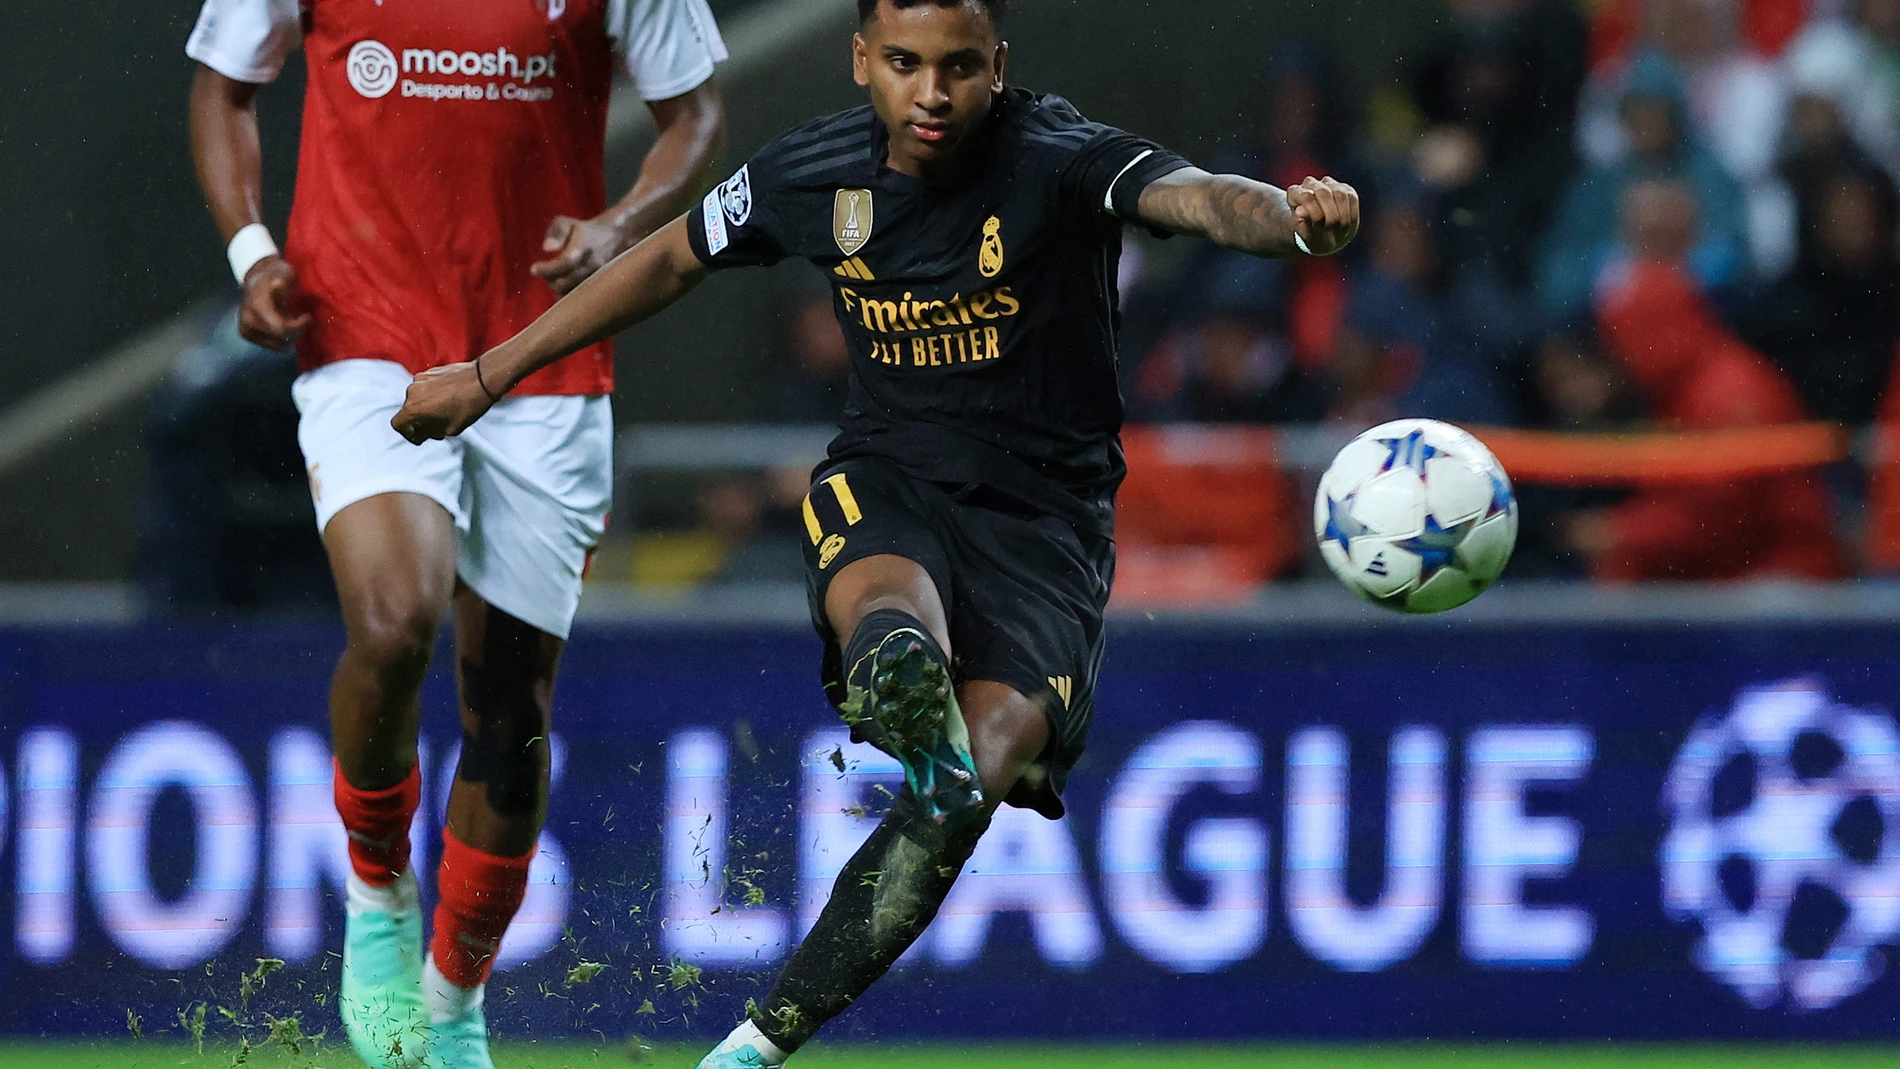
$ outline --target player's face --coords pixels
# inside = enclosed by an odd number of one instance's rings
[[[915,174],[952,155],[986,118],[995,94],[1001,91],[1008,46],[998,39],[996,26],[978,5],[968,3],[946,8],[928,3],[900,10],[885,2],[854,40],[854,72],[857,83],[869,88],[874,108],[890,133],[890,165],[897,171]]]

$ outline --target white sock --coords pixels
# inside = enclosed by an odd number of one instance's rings
[[[756,1049],[764,1058],[767,1065],[776,1066],[783,1065],[790,1056],[765,1036],[752,1021],[747,1020],[731,1032],[725,1040],[715,1049],[714,1054],[735,1052],[748,1045]]]
[[[471,989],[459,987],[450,981],[439,971],[432,958],[425,964],[423,983],[424,994],[432,1024],[463,1017],[481,1008],[485,999],[485,984]]]
[[[368,884],[351,871],[346,878],[345,910],[352,916],[360,916],[367,912],[381,912],[404,914],[419,910],[420,906],[418,882],[412,872],[405,872],[389,885],[380,887]]]

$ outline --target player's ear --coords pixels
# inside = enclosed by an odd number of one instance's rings
[[[869,46],[863,34],[858,32],[853,38],[853,75],[855,83],[860,86],[868,87],[870,83],[869,72]]]
[[[1005,74],[1010,48],[1008,41],[1003,41],[998,44],[995,54],[994,63],[993,92],[1001,93],[1005,84]]]

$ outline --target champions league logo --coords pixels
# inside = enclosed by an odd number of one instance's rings
[[[1866,988],[1885,970],[1884,948],[1900,940],[1900,733],[1885,710],[1851,708],[1834,702],[1814,680],[1795,680],[1743,691],[1726,718],[1700,720],[1677,754],[1664,788],[1663,803],[1671,824],[1659,857],[1664,905],[1673,918],[1697,922],[1703,933],[1695,953],[1696,965],[1759,1009],[1785,1003],[1799,1010],[1829,1009]]]
[[[749,166],[744,166],[718,190],[719,201],[726,216],[733,226],[743,226],[748,221],[753,203],[752,193],[750,189]]]
[[[372,99],[384,97],[394,88],[398,77],[397,59],[388,47],[374,40],[363,40],[354,45],[348,54],[345,67],[347,79],[352,87],[362,96]]]

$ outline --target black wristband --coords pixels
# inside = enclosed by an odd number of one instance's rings
[[[479,387],[492,404],[499,401],[500,397],[489,390],[484,381],[479,356],[473,363]]]

